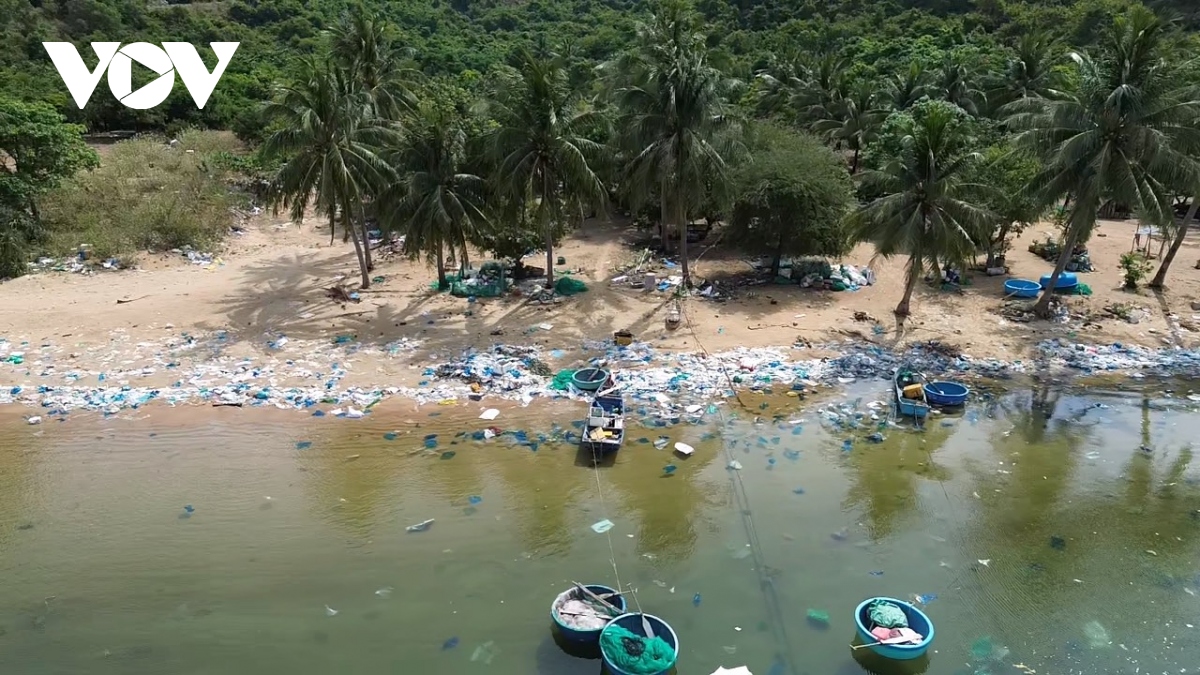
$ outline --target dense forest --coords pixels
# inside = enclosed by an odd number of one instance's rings
[[[254,150],[250,156],[215,151],[175,165],[214,209],[224,208],[203,178],[235,168],[264,176],[269,204],[298,218],[312,207],[355,249],[364,289],[371,284],[373,232],[403,233],[407,253],[436,262],[442,287],[447,258],[465,264],[473,248],[511,259],[544,250],[546,286],[554,288],[555,245],[589,213],[615,205],[656,230],[660,246],[680,260],[684,290],[690,286],[688,235],[694,222],[720,223],[730,245],[769,257],[776,273],[784,256],[841,256],[860,241],[907,260],[907,280],[896,314],[906,317],[915,285],[986,255],[988,268],[1000,266],[1013,234],[1042,218],[1053,218],[1061,233],[1051,287],[1105,212],[1130,213],[1169,232],[1173,243],[1150,284],[1161,287],[1200,199],[1200,110],[1200,11],[1188,0],[1049,0],[798,0],[787,3],[715,0],[363,2],[276,0],[152,4],[130,0],[0,0],[7,21],[0,53],[0,277],[20,275],[29,256],[48,250],[56,228],[72,221],[69,193],[120,185],[140,207],[137,237],[113,236],[110,241],[151,248],[183,246],[206,229],[196,218],[183,224],[177,190],[149,189],[148,177],[120,173],[107,182],[77,178],[109,171],[82,142],[83,131],[128,130],[176,135],[186,128],[231,129]],[[41,40],[242,42],[208,106],[198,111],[182,86],[159,108],[137,112],[99,95],[82,112],[74,106],[40,44]],[[1122,261],[1131,287],[1150,271],[1145,260]],[[1054,294],[1044,292],[1033,309],[1049,317]],[[153,166],[167,163],[172,148],[159,144]]]
[[[253,138],[261,132],[258,107],[297,56],[320,51],[324,35],[354,2],[350,0],[224,0],[216,2],[180,0],[0,0],[0,92],[23,99],[50,102],[91,131],[153,129],[191,125],[231,128]],[[945,52],[968,54],[979,69],[1004,64],[1004,48],[1030,32],[1042,32],[1071,46],[1086,47],[1130,2],[1124,0],[701,0],[697,4],[711,57],[732,74],[746,78],[773,63],[800,52],[836,53],[854,64],[854,76],[884,75],[904,71],[914,58],[937,64]],[[411,50],[415,65],[429,75],[479,76],[510,57],[516,49],[549,39],[573,60],[579,73],[606,61],[633,43],[636,24],[651,4],[646,0],[421,0],[365,1],[396,29],[398,42]],[[77,43],[86,61],[92,57],[85,44],[92,41],[184,41],[200,45],[214,41],[242,42],[210,105],[198,111],[181,86],[164,106],[148,111],[130,111],[107,96],[97,94],[84,112],[72,104],[40,43],[63,40]],[[1150,0],[1149,7],[1181,19],[1181,25],[1200,31],[1200,4],[1190,0]],[[200,50],[211,66],[212,55]]]

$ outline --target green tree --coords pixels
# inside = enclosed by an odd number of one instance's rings
[[[352,7],[331,32],[331,48],[335,59],[363,89],[370,98],[378,115],[395,121],[403,114],[413,111],[418,101],[411,85],[421,77],[414,61],[415,51],[397,44],[393,25],[359,3]]]
[[[978,243],[987,253],[987,268],[999,266],[1010,246],[1010,237],[1020,235],[1024,230],[1038,221],[1045,212],[1045,207],[1027,188],[1036,178],[1042,166],[1037,158],[1020,149],[1002,143],[988,148],[982,153],[981,161],[973,165],[968,180],[978,188],[978,200],[995,218],[994,224]]]
[[[424,254],[435,261],[440,288],[446,288],[444,255],[447,248],[465,270],[468,266],[468,242],[476,240],[489,224],[484,212],[486,195],[483,179],[466,170],[468,138],[462,119],[454,111],[427,99],[421,104],[409,126],[402,146],[396,157],[395,170],[401,179],[381,192],[378,203],[381,222],[387,229],[404,232],[405,248],[410,255]]]
[[[814,132],[823,136],[837,148],[845,147],[853,152],[850,170],[853,174],[858,172],[861,153],[868,143],[874,140],[883,121],[887,115],[887,111],[878,104],[877,88],[875,84],[860,80],[846,96],[838,101],[828,112],[833,117],[814,121],[811,127]]]
[[[0,278],[21,276],[26,270],[28,245],[41,235],[41,218],[38,204],[41,197],[81,170],[98,166],[98,157],[82,139],[83,127],[67,123],[51,106],[41,103],[27,103],[0,97]]]
[[[904,111],[922,99],[933,94],[933,89],[929,73],[919,61],[913,60],[906,69],[891,75],[884,80],[883,94],[888,105],[893,111]]]
[[[519,211],[528,215],[545,239],[547,288],[553,288],[554,244],[556,231],[571,219],[582,220],[583,206],[603,202],[606,193],[594,167],[603,152],[603,146],[585,135],[588,126],[602,122],[594,109],[570,87],[564,62],[554,54],[541,59],[523,48],[516,56],[517,72],[502,71],[497,74],[497,84],[488,103],[488,111],[497,124],[489,133],[488,143],[496,191]]]
[[[1043,32],[1033,31],[1022,36],[1018,42],[1013,57],[1009,59],[1004,71],[991,77],[991,84],[985,93],[989,109],[997,113],[1014,101],[1030,98],[1052,99],[1060,97],[1066,86],[1065,79],[1059,67],[1061,60],[1056,42]]]
[[[1166,24],[1147,9],[1136,8],[1115,20],[1097,57],[1075,52],[1071,55],[1079,90],[1058,100],[1026,99],[1019,103],[1009,125],[1019,130],[1018,143],[1046,157],[1046,167],[1031,184],[1046,205],[1066,197],[1071,200],[1063,249],[1048,285],[1053,289],[1079,241],[1085,241],[1095,227],[1098,209],[1108,200],[1131,207],[1144,221],[1163,226],[1174,217],[1171,200],[1175,189],[1199,184],[1196,122],[1200,108],[1191,83],[1178,81],[1179,69],[1164,59]],[[1048,316],[1051,293],[1044,293],[1034,307],[1039,316]]]
[[[987,231],[994,217],[972,199],[973,186],[966,181],[969,168],[979,157],[973,150],[972,119],[960,108],[947,102],[926,100],[917,104],[908,111],[893,113],[885,123],[878,146],[885,158],[880,169],[868,172],[863,179],[868,187],[882,195],[861,208],[851,217],[858,239],[872,242],[880,256],[907,255],[908,259],[904,292],[895,312],[902,320],[910,314],[911,295],[926,269],[941,270],[941,261],[960,263],[973,256],[979,233]]]
[[[624,186],[635,206],[644,203],[656,187],[662,200],[663,221],[673,223],[679,235],[683,284],[690,285],[687,227],[691,216],[714,196],[726,193],[729,185],[726,157],[734,148],[733,112],[726,97],[734,83],[709,63],[706,37],[697,30],[697,17],[686,3],[679,0],[664,0],[649,24],[640,27],[639,47],[612,70],[625,75],[616,92],[621,117],[622,143],[630,157],[624,171]]]
[[[761,123],[753,129],[750,159],[732,169],[732,204],[726,236],[742,249],[772,255],[772,275],[778,275],[782,256],[843,256],[853,246],[843,220],[853,201],[853,185],[840,157],[813,138]]]
[[[360,268],[363,289],[370,286],[370,267],[366,249],[369,243],[362,240],[356,224],[365,221],[363,201],[381,188],[391,174],[391,169],[380,154],[381,148],[399,145],[399,138],[392,127],[373,114],[373,106],[369,96],[336,65],[310,58],[303,61],[300,75],[296,81],[280,89],[276,100],[267,106],[264,115],[280,124],[263,145],[263,153],[266,158],[282,162],[273,182],[271,200],[275,208],[290,208],[291,217],[299,223],[310,203],[329,218],[332,235],[338,215],[351,235]]]

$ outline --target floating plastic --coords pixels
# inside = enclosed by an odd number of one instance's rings
[[[459,642],[460,642],[459,638],[456,636],[448,639],[444,642],[441,649],[444,651],[452,649],[458,646]]]
[[[606,533],[614,527],[614,523],[608,519],[604,519],[593,524],[590,529],[599,534]]]
[[[444,451],[440,456],[440,460],[447,460],[451,459],[456,456],[456,451],[451,450],[449,451]]]
[[[398,438],[398,434],[395,432],[388,432],[383,434],[383,438],[388,441],[393,441]]]
[[[431,518],[416,524],[406,527],[406,532],[423,532],[428,530],[434,522],[436,520]]]
[[[701,603],[702,599],[702,595],[698,592],[693,595],[692,603],[694,607],[699,607]]]
[[[480,496],[476,495],[472,495],[468,497],[468,502],[472,505],[476,505],[480,504],[483,500]]]
[[[671,475],[678,469],[674,464],[669,464],[663,467],[663,473],[666,475]]]
[[[685,443],[677,442],[674,446],[675,451],[680,454],[686,457],[694,454],[695,450],[693,447]]]
[[[306,450],[312,447],[313,442],[309,441],[297,441],[295,445],[296,450]]]

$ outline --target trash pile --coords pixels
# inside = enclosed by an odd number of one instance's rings
[[[0,341],[0,404],[16,402],[48,409],[42,416],[52,419],[70,410],[95,410],[110,414],[160,400],[169,404],[198,403],[226,406],[270,406],[287,409],[316,409],[316,413],[350,418],[361,417],[383,399],[399,396],[423,404],[482,399],[486,395],[528,404],[538,397],[586,400],[590,395],[555,382],[571,371],[551,367],[547,360],[567,360],[562,365],[608,369],[629,401],[640,404],[647,415],[668,420],[691,419],[740,389],[796,396],[816,386],[848,384],[858,379],[887,379],[903,363],[932,376],[943,374],[1003,379],[1029,371],[1127,372],[1134,376],[1200,376],[1200,350],[1156,349],[1122,344],[1086,345],[1050,339],[1036,345],[1034,358],[1027,362],[972,358],[953,345],[932,341],[913,344],[898,353],[858,340],[820,346],[841,355],[830,359],[802,357],[802,348],[741,348],[711,355],[662,351],[640,341],[621,347],[609,341],[587,341],[578,352],[501,344],[485,350],[467,350],[458,356],[424,368],[417,387],[348,386],[345,380],[358,357],[405,358],[421,346],[420,341],[405,339],[382,345],[363,344],[350,334],[323,341],[290,340],[283,334],[264,335],[261,356],[233,355],[231,347],[243,347],[222,330],[202,335],[181,333],[156,341],[137,342],[119,331],[105,348],[89,348],[91,369],[80,368],[62,345]]]

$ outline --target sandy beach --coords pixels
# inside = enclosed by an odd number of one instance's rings
[[[694,296],[683,302],[684,324],[672,332],[663,327],[669,296],[608,283],[638,251],[630,244],[637,232],[620,222],[589,220],[556,252],[575,276],[586,281],[590,291],[546,306],[519,296],[469,301],[431,290],[433,268],[397,257],[379,259],[375,275],[382,278],[354,304],[329,300],[325,289],[340,283],[352,288],[356,270],[352,248],[339,240],[330,246],[327,232],[312,219],[299,226],[267,213],[252,219],[245,233],[230,239],[211,264],[196,264],[177,254],[142,254],[136,270],[85,274],[47,271],[0,284],[0,332],[7,354],[24,354],[0,367],[0,378],[11,387],[98,386],[123,383],[141,387],[166,387],[179,381],[178,370],[201,368],[216,355],[244,363],[245,381],[261,379],[282,387],[319,375],[337,361],[339,387],[413,387],[429,380],[429,367],[470,348],[498,344],[538,346],[547,354],[578,348],[585,341],[610,341],[613,331],[628,330],[659,353],[725,352],[737,348],[810,346],[805,359],[835,355],[823,346],[850,341],[897,351],[912,343],[937,340],[977,359],[1024,360],[1039,341],[1056,337],[1075,343],[1194,349],[1200,345],[1195,303],[1200,297],[1200,237],[1192,237],[1178,256],[1163,294],[1121,290],[1120,255],[1131,249],[1136,222],[1103,221],[1088,247],[1096,271],[1079,275],[1094,294],[1069,298],[1070,318],[1062,322],[1018,322],[1002,315],[1004,278],[973,274],[961,294],[923,286],[916,291],[913,316],[899,329],[892,313],[902,288],[903,260],[875,260],[870,246],[860,246],[843,262],[873,269],[877,283],[852,292],[813,291],[793,285],[736,286],[731,297],[721,302]],[[697,278],[724,280],[753,271],[748,261],[718,246],[693,246]],[[1048,236],[1050,224],[1032,228],[1014,243],[1008,259],[1011,277],[1037,279],[1052,266],[1026,250],[1030,242]],[[1104,312],[1117,303],[1146,310],[1136,324]],[[555,368],[581,365],[577,357],[546,358]],[[544,257],[530,256],[528,264],[544,264]]]

